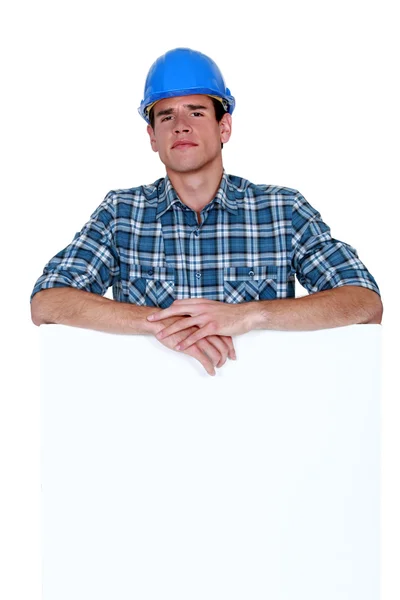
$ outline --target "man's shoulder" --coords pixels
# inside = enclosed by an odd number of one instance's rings
[[[153,183],[141,185],[129,188],[122,188],[110,190],[105,198],[111,202],[117,203],[121,202],[150,201],[157,199],[160,186],[164,184],[165,178],[160,178],[153,182]]]
[[[245,196],[272,196],[294,198],[298,197],[301,193],[296,189],[285,186],[269,184],[256,184],[244,178],[234,175],[228,174],[226,175],[229,186],[233,188],[237,192],[241,193]]]

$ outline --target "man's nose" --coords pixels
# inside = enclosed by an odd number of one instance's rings
[[[174,129],[175,133],[188,132],[191,130],[191,127],[187,118],[187,117],[178,113],[176,117],[174,125]]]

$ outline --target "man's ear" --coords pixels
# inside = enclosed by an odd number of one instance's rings
[[[228,142],[231,136],[232,128],[232,117],[229,113],[225,113],[219,123],[220,131],[220,135],[221,143],[225,143]]]
[[[149,125],[147,127],[147,132],[150,138],[150,140],[151,146],[154,152],[158,152],[158,150],[155,136],[153,128]]]

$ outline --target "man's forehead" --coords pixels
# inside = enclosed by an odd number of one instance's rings
[[[186,106],[201,105],[209,109],[212,105],[212,101],[210,97],[206,95],[196,94],[198,95],[182,96],[167,98],[163,99],[156,102],[154,106],[154,110],[163,110],[171,108],[176,108],[180,106]]]

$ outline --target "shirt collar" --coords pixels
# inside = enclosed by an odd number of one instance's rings
[[[211,209],[211,206],[214,202],[230,212],[234,214],[238,208],[238,199],[243,198],[244,194],[243,190],[238,189],[230,180],[230,176],[223,172],[219,188],[213,201],[208,205]],[[167,174],[166,177],[160,180],[158,187],[158,204],[156,214],[156,218],[159,218],[176,203],[184,205],[180,200]]]
[[[234,214],[238,210],[238,205],[237,201],[239,197],[243,197],[243,194],[238,196],[235,191],[235,188],[232,184],[228,175],[223,170],[223,173],[221,181],[220,186],[216,194],[215,201],[217,203],[223,208]]]
[[[156,214],[156,218],[160,217],[176,203],[181,203],[174,188],[173,187],[168,175],[165,178],[161,179],[158,185],[158,202]]]

